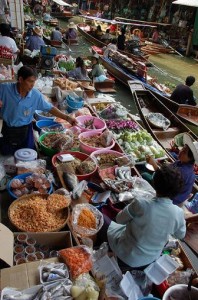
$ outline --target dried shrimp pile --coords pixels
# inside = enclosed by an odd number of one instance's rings
[[[17,200],[10,207],[9,212],[9,216],[13,224],[21,230],[28,232],[42,232],[51,231],[55,230],[60,227],[65,223],[67,216],[66,210],[65,209],[70,203],[69,199],[57,194],[49,196],[49,201],[41,195],[34,195],[25,199]],[[54,208],[52,210],[51,204]]]

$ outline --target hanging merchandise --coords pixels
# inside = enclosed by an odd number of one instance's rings
[[[10,0],[9,3],[10,11],[11,23],[11,27],[15,27],[21,30],[22,32],[24,29],[24,15],[23,0]]]

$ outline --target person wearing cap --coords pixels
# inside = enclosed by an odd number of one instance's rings
[[[130,204],[117,214],[115,222],[113,221],[104,214],[104,223],[101,229],[97,234],[97,238],[96,245],[98,246],[103,242],[108,242],[111,249],[118,259],[118,263],[122,271],[125,272],[134,269],[144,270],[149,265],[159,258],[166,243],[168,242],[170,235],[175,237],[177,239],[181,239],[185,238],[186,228],[183,209],[173,204],[171,199],[178,194],[182,187],[182,180],[180,172],[176,169],[168,165],[164,165],[154,173],[153,185],[156,192],[156,196],[150,199],[141,197],[128,198]]]
[[[61,34],[60,29],[58,26],[55,28],[56,29],[52,31],[51,36],[51,40],[56,41],[62,42],[62,32]]]
[[[19,53],[19,50],[14,39],[11,38],[10,35],[11,28],[9,24],[1,23],[0,26],[0,34],[1,32],[0,41],[0,46],[3,46],[8,48],[13,55],[15,59],[16,58],[18,53]]]
[[[36,70],[27,66],[23,66],[18,70],[16,83],[0,83],[0,104],[1,116],[3,120],[2,132],[3,138],[0,139],[0,149],[3,155],[8,154],[13,154],[17,150],[21,148],[30,148],[34,149],[34,141],[33,136],[32,123],[33,117],[35,110],[41,110],[45,112],[48,112],[53,115],[64,120],[68,121],[70,124],[75,125],[75,119],[72,117],[63,113],[46,100],[42,93],[33,87],[38,76]]]
[[[185,81],[185,84],[179,84],[175,89],[171,95],[170,99],[179,104],[184,104],[196,106],[197,104],[193,95],[193,92],[191,88],[190,87],[194,84],[195,80],[195,77],[193,76],[188,76]]]
[[[66,40],[76,40],[77,38],[77,28],[74,22],[70,22],[68,26],[68,30],[66,31],[65,36]]]
[[[194,165],[195,163],[198,164],[198,142],[194,142],[190,136],[186,133],[184,133],[183,138],[183,142],[184,146],[182,148],[179,152],[177,160],[171,164],[174,168],[178,168],[182,176],[184,184],[182,189],[180,193],[173,198],[172,197],[173,203],[173,204],[177,205],[182,206],[184,202],[188,199],[192,191],[193,185],[195,180]],[[159,168],[160,168],[160,166],[151,156],[147,155],[146,158],[147,163],[151,164],[153,167],[155,171]],[[148,177],[148,174],[144,173],[143,172],[142,177],[151,182],[152,180],[152,176]]]
[[[40,50],[41,46],[44,46],[45,44],[45,43],[42,38],[43,32],[41,28],[37,26],[34,28],[33,29],[33,35],[29,37],[29,38],[26,43],[26,48],[30,50],[31,51],[36,50]]]
[[[107,78],[103,69],[99,63],[99,56],[98,54],[94,54],[92,57],[92,69],[89,75],[93,81],[97,81],[101,82],[107,80]]]

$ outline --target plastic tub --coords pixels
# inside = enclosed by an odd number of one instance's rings
[[[106,129],[106,123],[102,120],[99,118],[87,115],[82,115],[84,116],[80,116],[76,117],[77,125],[81,130],[81,132],[91,131],[94,129],[88,129],[82,126],[83,125],[85,121],[93,120],[93,124],[95,128],[94,130],[99,131],[97,132],[101,132]]]
[[[81,152],[75,151],[63,151],[65,152],[61,152],[56,154],[52,157],[52,164],[56,169],[57,164],[56,163],[58,159],[57,157],[60,155],[65,154],[70,154],[74,156],[76,158],[81,159],[79,160],[83,161],[89,158],[89,155],[86,154]],[[80,181],[89,179],[97,170],[97,166],[95,163],[95,170],[94,168],[93,172],[86,174],[80,175],[76,175],[79,180]],[[93,159],[92,160],[94,163]]]
[[[55,132],[50,132],[42,134],[39,138],[39,142],[41,151],[46,154],[46,155],[51,157],[56,154],[58,150],[51,148],[46,147],[42,142],[46,136],[47,135],[51,134],[55,134]]]
[[[49,120],[54,121],[56,117],[55,116],[49,117],[42,115],[42,112],[44,111],[39,110],[35,110],[35,116],[36,120]]]
[[[11,180],[8,182],[7,188],[8,192],[12,198],[17,199],[17,196],[13,193],[11,188],[11,184],[14,179],[20,179],[25,180],[26,178],[27,177],[33,174],[31,173],[23,173],[25,174],[21,174],[16,176]],[[53,189],[52,183],[48,191],[48,194],[52,193]]]
[[[55,125],[60,126],[61,124],[52,120],[40,120],[36,122],[36,126],[39,132],[40,133],[43,127],[49,127]]]
[[[80,149],[84,152],[88,154],[90,154],[95,151],[105,149],[105,150],[109,150],[114,147],[115,143],[115,142],[113,139],[112,141],[110,145],[110,146],[102,148],[102,147],[99,148],[90,146],[81,141],[81,138],[85,138],[90,137],[97,135],[99,135],[99,132],[94,130],[90,131],[84,132],[79,135],[80,145]]]
[[[21,148],[23,149],[18,149],[20,150],[15,151],[14,156],[16,160],[16,162],[21,161],[32,161],[37,159],[38,155],[36,151],[32,149],[28,148]]]
[[[187,300],[185,299],[197,300],[198,298],[198,288],[196,288],[192,286],[190,291],[187,290],[187,285],[183,284],[179,284],[172,286],[166,290],[163,296],[162,300],[167,300],[171,299],[171,295],[175,300]]]
[[[84,104],[84,102],[83,98],[80,97],[76,98],[72,98],[69,94],[66,98],[67,103],[71,108],[76,109],[82,108]]]

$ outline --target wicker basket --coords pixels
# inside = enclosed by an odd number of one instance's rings
[[[31,194],[29,195],[25,195],[19,198],[12,203],[9,207],[8,211],[8,215],[9,219],[13,226],[14,225],[19,231],[24,231],[24,232],[28,231],[22,226],[18,226],[12,218],[12,213],[17,206],[19,202],[25,202],[31,199],[35,196],[36,197],[40,196],[46,202],[49,195],[47,194],[37,194],[33,195]],[[65,207],[67,208],[64,208],[65,218],[64,222],[58,227],[52,228],[54,229],[46,230],[48,232],[54,232],[59,231],[63,228],[64,228],[67,223],[69,216],[69,207]],[[32,232],[35,232],[33,229]],[[43,232],[41,231],[36,231],[39,232]]]

